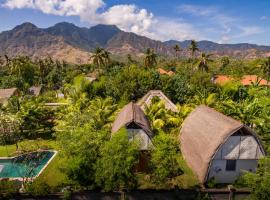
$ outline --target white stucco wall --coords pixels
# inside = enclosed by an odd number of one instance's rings
[[[250,171],[255,172],[257,165],[257,160],[237,160],[236,163],[236,170],[234,171],[226,171],[226,160],[213,160],[208,178],[209,179],[213,177],[214,177],[216,182],[221,183],[231,183],[235,181],[243,172],[244,171]]]
[[[223,145],[216,154],[211,164],[208,176],[208,179],[214,177],[217,183],[231,183],[235,181],[244,171],[250,171],[255,172],[259,157],[260,159],[263,155],[254,136],[231,136]],[[227,160],[236,160],[236,167],[235,171],[226,171],[226,164]]]
[[[143,129],[128,129],[128,135],[129,133],[128,137],[130,141],[135,139],[139,141],[140,143],[140,150],[145,150],[150,149],[148,148],[152,146],[152,142],[148,135],[147,135]]]

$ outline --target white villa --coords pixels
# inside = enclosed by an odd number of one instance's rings
[[[217,183],[232,183],[245,171],[255,172],[258,163],[258,159],[262,158],[266,154],[259,139],[253,131],[242,123],[224,115],[206,106],[203,105],[196,108],[186,119],[183,124],[180,134],[181,150],[184,157],[188,164],[197,176],[200,182],[204,183],[213,177]]]
[[[153,132],[151,130],[150,124],[147,118],[144,113],[139,106],[132,102],[127,105],[121,110],[113,124],[112,129],[112,133],[116,133],[119,130],[124,127],[127,129],[129,139],[132,140],[136,138],[140,140],[141,144],[140,150],[148,150],[148,148],[152,145],[152,141],[151,140],[153,136]]]

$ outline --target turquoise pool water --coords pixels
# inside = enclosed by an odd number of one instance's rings
[[[56,152],[47,151],[43,151],[41,152],[35,152],[8,159],[0,159],[0,178],[21,178],[25,177],[30,178],[34,177],[39,174],[39,173]]]

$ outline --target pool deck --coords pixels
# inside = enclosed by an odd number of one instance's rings
[[[22,178],[22,177],[5,178],[0,178],[0,182],[2,180],[7,180],[5,179],[11,180],[24,181],[25,179],[29,180],[33,180],[37,178],[46,168],[55,157],[57,155],[58,151],[54,150],[38,150],[40,151],[35,151],[30,153],[39,152],[54,152],[54,154],[53,155],[43,167],[37,175],[33,177]],[[0,160],[9,159],[13,159],[19,156],[15,156],[13,157],[0,157]],[[0,173],[3,170],[4,166],[0,165]]]

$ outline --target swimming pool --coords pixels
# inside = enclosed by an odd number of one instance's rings
[[[57,152],[55,151],[37,151],[39,152],[34,152],[15,157],[9,158],[0,158],[0,179],[5,178],[17,179],[28,178],[34,178],[38,176],[46,167],[52,159],[53,159]]]

